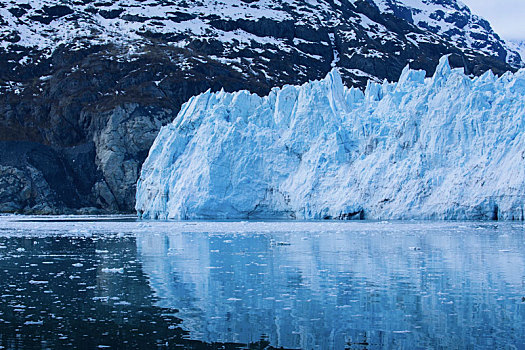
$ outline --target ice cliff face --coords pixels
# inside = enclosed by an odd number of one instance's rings
[[[333,67],[337,67],[346,85],[364,88],[369,79],[396,81],[407,63],[432,75],[441,56],[449,54],[452,67],[466,66],[466,74],[480,75],[491,68],[497,75],[523,67],[523,63],[516,52],[499,37],[487,22],[477,16],[457,0],[285,0],[147,0],[23,0],[0,0],[0,154],[0,194],[0,211],[31,214],[113,212],[133,212],[135,205],[135,188],[141,167],[160,128],[173,120],[185,101],[207,90],[233,92],[244,88],[261,96],[268,94],[273,87],[289,84],[297,85],[323,78]]]
[[[337,218],[403,219],[416,218],[461,219],[523,219],[525,179],[525,69],[496,78],[490,71],[480,77],[471,79],[459,69],[452,69],[444,56],[432,78],[425,79],[425,72],[405,68],[398,83],[369,83],[365,92],[344,86],[337,71],[333,70],[325,79],[298,86],[283,86],[263,98],[245,91],[233,93],[204,93],[188,100],[173,123],[162,128],[150,151],[137,186],[137,212],[145,218],[195,219],[200,218],[283,218],[310,219]]]

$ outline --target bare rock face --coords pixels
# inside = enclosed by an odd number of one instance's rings
[[[76,211],[89,208],[93,197],[91,190],[96,171],[93,165],[93,159],[95,154],[93,144],[89,144],[71,148],[60,154],[51,148],[37,143],[10,141],[12,142],[0,142],[0,160],[2,164],[0,168],[0,210],[6,212],[44,214],[53,214]]]
[[[207,90],[231,92],[246,89],[263,96],[274,87],[286,84],[300,84],[324,77],[334,67],[338,67],[345,85],[364,89],[368,80],[396,80],[407,63],[431,76],[441,56],[449,53],[451,65],[465,67],[468,74],[478,75],[490,69],[499,74],[516,69],[523,64],[518,55],[500,39],[487,22],[472,14],[468,8],[455,0],[409,1],[372,0],[338,1],[251,1],[231,2],[201,1],[194,4],[183,0],[142,2],[133,0],[107,2],[46,0],[24,4],[0,0],[0,94],[0,141],[6,152],[22,157],[23,161],[10,161],[8,157],[1,156],[3,193],[0,197],[0,211],[41,212],[93,211],[134,212],[135,186],[141,167],[160,128],[175,118],[182,104],[191,97]],[[40,156],[31,159],[27,144]]]
[[[5,212],[15,212],[20,211],[24,208],[31,197],[31,180],[23,171],[12,166],[0,166],[0,211]]]
[[[171,110],[163,110],[157,111],[152,108],[145,108],[136,104],[124,104],[105,114],[107,122],[104,128],[94,132],[93,137],[96,149],[96,164],[101,171],[104,180],[99,186],[104,190],[100,194],[111,210],[120,211],[126,211],[135,199],[135,187],[142,163],[161,126],[161,122],[166,116],[171,114]]]

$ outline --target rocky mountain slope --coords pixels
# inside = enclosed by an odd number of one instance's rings
[[[289,83],[297,84],[323,77],[334,67],[338,67],[345,84],[365,88],[367,80],[396,80],[406,64],[432,75],[440,56],[449,53],[452,66],[465,66],[468,74],[478,75],[491,68],[497,75],[523,65],[520,59],[493,31],[487,22],[470,13],[469,8],[454,0],[319,0],[315,1],[245,0],[241,1],[127,0],[112,1],[74,0],[0,1],[0,127],[0,211],[48,213],[72,210],[124,212],[133,210],[135,202],[135,185],[142,164],[161,126],[172,121],[185,101],[207,89],[233,91],[244,89],[263,95],[273,87]]]
[[[451,70],[447,57],[443,57],[432,79],[425,79],[425,71],[405,69],[397,83],[369,84],[364,93],[357,89],[344,87],[341,77],[335,69],[324,79],[299,86],[288,85],[263,97],[244,91],[233,93],[203,93],[186,103],[173,123],[162,128],[144,164],[137,188],[137,210],[144,218],[179,219],[240,219],[263,218],[310,219],[340,218],[401,219],[509,219],[523,220],[525,200],[525,103],[525,69],[496,78],[490,71],[472,80],[460,69]]]

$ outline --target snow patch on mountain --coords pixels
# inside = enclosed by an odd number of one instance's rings
[[[242,90],[235,93],[207,92],[189,99],[173,122],[162,129],[151,149],[138,181],[136,210],[144,218],[163,219],[232,218],[286,218],[309,219],[338,218],[403,219],[420,218],[459,219],[524,219],[525,179],[525,69],[496,78],[490,71],[480,77],[470,78],[460,69],[452,69],[444,56],[432,78],[425,78],[425,72],[405,68],[398,83],[369,83],[364,93],[357,89],[345,87],[337,70],[332,70],[325,79],[298,86],[275,87],[266,98]]]
[[[197,37],[217,37],[227,41],[237,40],[242,43],[254,39],[242,31],[225,32],[212,27],[206,18],[219,15],[223,19],[231,20],[244,19],[255,20],[263,18],[272,18],[278,20],[292,20],[291,16],[282,10],[276,9],[277,5],[272,0],[261,1],[256,12],[248,3],[227,1],[199,1],[189,7],[185,1],[174,1],[167,3],[160,1],[153,1],[146,4],[137,0],[119,0],[108,3],[73,2],[52,0],[32,1],[26,4],[13,4],[8,1],[0,0],[0,29],[0,47],[6,48],[15,43],[20,46],[36,48],[45,51],[53,51],[60,45],[78,41],[77,46],[83,46],[90,44],[105,44],[110,42],[123,43],[133,41],[139,44],[146,41],[144,34],[148,32],[163,34],[185,33]]]

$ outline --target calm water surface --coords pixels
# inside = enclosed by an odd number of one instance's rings
[[[125,218],[46,218],[0,217],[0,349],[113,348],[250,348],[357,349],[525,349],[525,227],[522,223],[335,222],[141,222]]]

